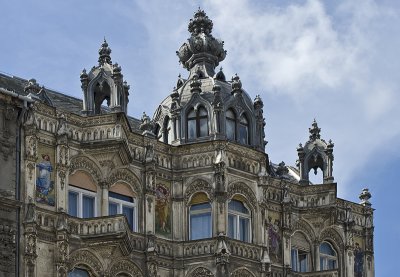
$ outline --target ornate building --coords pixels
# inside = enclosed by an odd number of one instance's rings
[[[100,46],[98,64],[88,72],[84,69],[80,75],[83,101],[39,86],[35,81],[0,74],[0,150],[1,154],[0,221],[0,276],[50,277],[55,276],[267,276],[273,277],[294,276],[330,276],[365,277],[374,276],[373,235],[373,210],[369,201],[371,196],[366,188],[360,195],[361,203],[357,204],[338,198],[333,175],[333,142],[322,140],[317,122],[311,124],[309,141],[297,148],[298,163],[295,167],[272,163],[265,152],[263,102],[257,95],[253,102],[237,75],[228,81],[222,70],[214,71],[226,55],[222,42],[212,36],[213,22],[199,9],[189,23],[190,38],[176,51],[180,61],[189,72],[186,78],[179,76],[175,87],[161,103],[152,119],[144,113],[140,120],[126,115],[130,87],[123,79],[121,67],[110,59],[111,50],[106,41]],[[309,182],[309,171],[319,169],[324,173],[321,185]]]

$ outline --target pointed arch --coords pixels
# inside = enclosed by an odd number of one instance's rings
[[[231,276],[234,277],[255,277],[255,273],[254,275],[252,272],[245,268],[241,268],[237,269],[231,273]]]
[[[246,184],[243,182],[240,181],[229,184],[228,188],[228,192],[227,196],[230,200],[233,196],[237,194],[243,196],[246,200],[246,204],[248,204],[255,212],[257,209],[257,198],[253,190]]]
[[[191,273],[186,276],[191,277],[211,277],[215,276],[210,270],[204,267],[196,267]]]
[[[95,253],[88,249],[78,249],[70,254],[68,266],[68,271],[70,271],[77,267],[82,268],[88,270],[91,274],[91,276],[100,276],[100,274],[104,269],[102,265],[105,263],[100,259]]]
[[[327,227],[321,231],[319,235],[318,240],[322,242],[323,241],[327,241],[331,243],[334,247],[335,248],[341,252],[344,250],[344,238],[340,233],[339,231],[332,227]]]
[[[188,205],[193,195],[198,192],[203,192],[207,195],[211,202],[214,200],[214,190],[210,183],[203,179],[196,179],[186,188],[185,193],[185,203]]]
[[[86,172],[92,176],[96,183],[99,183],[102,178],[103,177],[101,172],[102,172],[99,166],[95,161],[90,158],[86,156],[76,156],[71,159],[70,165],[69,172],[70,175],[74,174],[77,170],[81,170]]]
[[[133,262],[125,259],[123,260],[116,259],[116,261],[112,264],[110,266],[108,271],[110,272],[110,276],[118,276],[118,274],[123,274],[130,277],[140,277],[144,276],[141,270],[140,271],[140,267]]]
[[[293,228],[294,230],[292,234],[292,236],[295,232],[300,231],[304,234],[311,244],[317,238],[316,234],[312,226],[308,221],[304,219],[300,219],[294,224]]]
[[[118,182],[123,182],[130,186],[131,189],[139,196],[141,195],[142,189],[139,179],[135,174],[128,169],[126,168],[120,168],[112,171],[109,178],[108,177],[108,182],[110,187],[114,184]]]

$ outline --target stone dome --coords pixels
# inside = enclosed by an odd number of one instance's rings
[[[203,141],[223,139],[246,145],[264,151],[264,133],[263,102],[258,95],[253,103],[248,93],[244,90],[239,76],[235,75],[230,81],[226,81],[222,68],[215,74],[215,68],[226,56],[222,41],[214,38],[211,33],[213,24],[204,11],[198,10],[190,21],[188,29],[191,34],[190,38],[180,48],[177,54],[181,63],[189,72],[186,80],[179,75],[176,86],[168,97],[163,100],[153,116],[154,132],[157,138],[169,144],[177,145]]]

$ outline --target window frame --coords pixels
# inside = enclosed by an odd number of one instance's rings
[[[311,259],[310,252],[309,252],[304,249],[296,247],[292,247],[291,250],[291,268],[293,272],[310,272],[310,257]],[[303,252],[302,253],[302,255],[306,255],[306,266],[305,270],[302,269],[300,260],[299,251]],[[296,256],[296,268],[293,268],[293,251],[297,252],[296,253],[295,258]]]
[[[123,212],[123,206],[126,206],[130,208],[133,208],[133,225],[131,229],[132,231],[137,232],[138,228],[138,218],[137,213],[138,215],[137,206],[137,200],[135,197],[119,194],[126,197],[131,197],[133,202],[131,202],[113,197],[109,195],[108,196],[108,205],[112,204],[116,204],[118,205],[117,210],[117,215],[124,215]],[[110,213],[110,208],[108,212],[109,216],[113,216]]]
[[[189,240],[198,240],[203,239],[212,238],[213,234],[213,212],[212,214],[213,209],[212,208],[212,204],[209,202],[205,202],[201,203],[191,204],[189,207]],[[206,237],[193,239],[192,236],[192,215],[196,215],[207,214],[209,213],[210,221],[210,230],[208,230],[210,235]],[[198,205],[202,205],[204,204],[208,204],[209,206],[209,208],[192,211],[192,207]]]
[[[71,185],[69,185],[68,192],[68,213],[70,216],[69,209],[69,193],[70,191],[78,194],[77,205],[77,218],[84,218],[83,215],[83,195],[89,196],[94,198],[94,205],[93,210],[94,208],[94,213],[93,217],[97,217],[97,192],[95,192],[85,189],[81,188]]]
[[[228,238],[229,236],[229,217],[230,215],[234,217],[234,223],[236,226],[236,232],[233,236],[233,238],[231,236],[230,238],[238,240],[248,243],[252,243],[252,212],[248,205],[243,201],[238,200],[234,199],[231,199],[228,203],[228,217],[227,224],[228,224],[227,228]],[[240,227],[240,218],[247,219],[248,219],[248,224],[247,228],[248,234],[248,240],[241,240]],[[239,202],[247,209],[249,213],[247,214],[237,211],[229,209],[229,204],[231,201],[235,201]]]
[[[244,112],[240,117],[237,123],[238,125],[238,129],[237,127],[238,133],[238,137],[237,139],[239,143],[247,145],[250,145],[250,130],[249,126],[250,126],[248,117],[247,116]],[[245,142],[242,142],[242,138],[241,133],[242,128],[246,128],[246,135]],[[247,122],[245,123],[242,122],[243,119]]]
[[[337,252],[331,243],[327,242],[328,241],[323,241],[319,246],[319,257],[320,267],[320,271],[329,270],[334,270],[338,268],[338,256]],[[328,245],[332,250],[335,254],[335,256],[330,255],[325,253],[321,253],[321,247],[324,243]],[[335,265],[334,268],[329,268],[329,260],[334,261],[335,261]]]
[[[236,114],[232,108],[230,108],[226,110],[225,115],[225,121],[226,119],[225,127],[226,137],[228,140],[235,141],[237,140],[237,118]],[[229,138],[228,135],[228,122],[233,123],[233,138]],[[233,117],[228,117],[228,112],[231,112],[233,115]]]
[[[209,114],[207,109],[203,106],[200,106],[196,109],[193,107],[188,110],[186,117],[186,131],[187,139],[189,140],[193,140],[195,139],[208,137],[210,135],[209,122]],[[194,121],[195,127],[195,136],[193,137],[189,137],[189,121]],[[204,119],[206,120],[207,134],[203,135],[201,133],[201,120],[205,120]],[[200,111],[204,110],[206,114],[204,115],[200,115]],[[193,110],[195,116],[190,116]]]

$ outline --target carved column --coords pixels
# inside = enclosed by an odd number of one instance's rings
[[[35,204],[31,202],[27,206],[27,210],[24,222],[24,227],[25,231],[24,236],[24,277],[36,277],[36,269],[37,247],[37,233],[36,212],[36,208]]]
[[[230,252],[227,245],[227,239],[225,235],[223,234],[219,234],[217,240],[216,261],[216,277],[228,277],[229,275],[228,267],[229,263]]]
[[[56,237],[56,250],[55,257],[56,271],[57,277],[67,277],[68,270],[69,248],[69,234],[68,230],[67,217],[66,213],[62,212],[58,214],[57,222]]]
[[[69,157],[70,157],[68,144],[67,129],[64,117],[59,122],[57,134],[56,160],[56,190],[57,208],[65,210],[67,209],[67,193],[66,189],[68,184],[69,175],[68,177],[69,165]]]
[[[38,157],[38,139],[36,135],[36,126],[29,126],[25,128],[25,135],[26,133],[25,140],[25,202],[27,202],[31,199],[36,199],[35,195],[36,177],[36,164]]]
[[[156,176],[154,154],[153,145],[150,144],[146,146],[145,161],[144,160],[145,166],[145,182],[146,186],[144,192],[144,217],[145,219],[144,230],[146,234],[155,234],[155,200],[156,180]]]
[[[109,214],[109,188],[110,184],[109,183],[105,181],[101,181],[99,184],[101,188],[101,216],[108,216]]]

